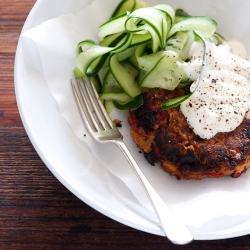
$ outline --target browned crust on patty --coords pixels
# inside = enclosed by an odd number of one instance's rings
[[[164,100],[170,97],[184,94],[184,90],[169,91],[160,89],[157,93],[143,92],[144,104],[136,110],[130,111],[128,119],[131,126],[131,136],[139,148],[144,151],[144,155],[148,162],[153,165],[157,162],[161,162],[161,167],[167,172],[179,179],[202,179],[208,177],[213,178],[217,178],[225,176],[239,177],[249,167],[250,161],[250,120],[245,118],[241,124],[234,131],[227,133],[219,133],[211,139],[207,140],[199,138],[193,131],[188,124],[185,118],[178,107],[172,108],[168,110],[162,110],[161,105]]]

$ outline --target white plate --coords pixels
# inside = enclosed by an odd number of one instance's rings
[[[26,62],[22,49],[22,41],[20,40],[18,46],[15,64],[15,85],[17,101],[20,113],[24,126],[31,141],[39,155],[46,165],[61,183],[84,202],[100,212],[113,219],[131,227],[147,232],[158,235],[163,235],[158,225],[157,219],[153,213],[141,206],[133,196],[130,191],[121,181],[117,179],[104,169],[98,160],[93,156],[88,148],[76,138],[69,126],[59,111],[57,104],[53,98],[42,75]],[[219,239],[240,236],[250,233],[250,215],[238,216],[230,216],[226,215],[210,221],[200,227],[190,227],[196,240],[207,239]],[[50,0],[40,0],[35,4],[26,21],[22,32],[23,32],[51,18],[70,12],[74,13],[93,1],[76,1],[73,6],[70,0],[60,1],[54,1],[52,5]],[[84,167],[79,167],[79,161]],[[196,216],[201,216],[204,211],[200,211],[201,214]]]

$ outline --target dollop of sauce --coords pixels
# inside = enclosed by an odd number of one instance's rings
[[[206,42],[206,57],[201,76],[200,81],[197,80],[199,75],[204,51],[204,47],[202,43],[198,42],[192,45],[190,52],[190,62],[184,63],[183,67],[190,81],[194,81],[189,89],[193,93],[190,98],[181,104],[181,110],[195,134],[204,139],[209,139],[221,132],[228,132],[232,131],[241,124],[246,114],[250,109],[250,62],[246,60],[246,54],[244,50],[244,46],[235,45],[235,43],[228,43],[217,46],[211,42]],[[240,52],[234,48],[240,47]]]

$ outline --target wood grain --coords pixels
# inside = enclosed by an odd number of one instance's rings
[[[0,0],[0,249],[87,249],[91,250],[106,249],[142,249],[146,250],[163,249],[185,249],[189,250],[228,249],[248,250],[250,246],[250,235],[231,239],[208,241],[195,241],[185,246],[175,246],[162,237],[149,234],[130,228],[108,218],[88,206],[73,195],[51,174],[39,157],[32,146],[23,127],[16,104],[14,88],[14,63],[16,47],[23,24],[29,12],[36,1],[32,0]]]

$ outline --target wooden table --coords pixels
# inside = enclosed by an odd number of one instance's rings
[[[228,249],[250,249],[250,235],[231,239],[207,241],[195,241],[185,246],[177,246],[170,243],[163,237],[152,235],[130,228],[108,218],[89,207],[68,191],[50,172],[41,160],[30,143],[20,119],[15,99],[13,70],[16,47],[21,29],[28,14],[36,0],[0,0],[0,141],[0,249],[87,249],[91,250],[106,249],[137,249],[151,250],[158,249],[185,249],[189,250]]]

